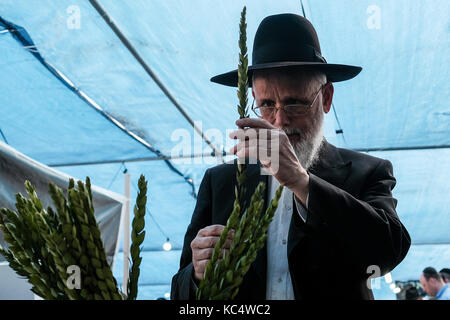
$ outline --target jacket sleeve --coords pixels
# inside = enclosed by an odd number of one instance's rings
[[[193,281],[194,269],[192,262],[192,251],[190,245],[192,241],[196,236],[199,230],[211,224],[211,193],[210,170],[208,169],[205,173],[199,189],[196,204],[192,218],[185,235],[181,258],[180,261],[180,270],[172,277],[171,298],[173,300],[191,300],[195,299],[195,285]]]
[[[393,198],[391,192],[396,183],[393,173],[392,164],[386,160],[381,160],[368,177],[361,193],[358,198],[314,175],[310,174],[308,213],[306,225],[316,230],[326,230],[333,233],[334,237],[338,242],[350,264],[363,274],[367,274],[367,267],[374,265],[380,268],[381,275],[388,273],[403,260],[407,253],[411,243],[410,237],[406,229],[400,221],[396,213],[397,200]]]

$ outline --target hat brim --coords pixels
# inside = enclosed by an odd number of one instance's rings
[[[268,63],[250,66],[248,68],[249,85],[251,88],[251,79],[254,71],[259,70],[276,68],[297,67],[306,67],[315,69],[324,73],[327,77],[327,82],[337,82],[349,80],[357,76],[361,71],[363,67],[338,64],[330,64],[318,62],[277,62],[273,63]],[[212,77],[210,81],[220,84],[233,87],[237,87],[238,79],[238,74],[237,69],[233,71],[229,72]]]

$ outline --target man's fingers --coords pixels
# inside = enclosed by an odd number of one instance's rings
[[[276,128],[267,121],[263,119],[255,118],[244,118],[236,121],[236,125],[242,128],[246,127],[259,128],[273,129]]]
[[[247,129],[240,129],[233,131],[229,134],[229,137],[233,139],[246,140],[255,139],[259,136],[260,132],[259,134],[260,129],[256,128],[249,128]],[[267,137],[267,132],[266,135]]]
[[[244,148],[248,148],[255,147],[259,148],[261,150],[270,150],[274,143],[272,141],[265,139],[251,139],[250,140],[246,140],[246,141],[242,140],[236,145],[229,149],[229,153],[231,154],[235,154],[240,150]]]
[[[212,255],[212,249],[211,252],[206,255],[210,255],[210,257],[206,259],[202,259],[198,260],[197,259],[193,259],[193,264],[195,273],[195,277],[199,280],[202,280],[206,267],[206,266],[210,259]],[[221,255],[219,256],[219,260],[227,254],[229,253],[229,250],[227,249],[223,249]]]
[[[225,227],[226,226],[220,225],[211,225],[201,229],[200,229],[197,235],[198,237],[213,236],[220,236],[222,233]],[[229,232],[228,237],[232,237],[234,234],[234,230],[230,229]]]
[[[202,237],[211,236],[220,236],[225,226],[216,224],[217,225],[211,225],[199,230],[197,236],[204,236]]]
[[[219,241],[220,237],[213,237],[207,236],[209,237],[199,237],[195,238],[191,244],[191,248],[193,249],[197,249],[214,248],[214,247],[218,241]]]
[[[251,141],[240,141],[237,145],[233,146],[230,150],[229,148],[229,153],[231,154],[235,154],[242,148],[246,146],[249,146],[250,142]]]
[[[239,158],[246,158],[259,159],[260,161],[264,161],[265,163],[270,161],[270,157],[269,150],[261,148],[255,147],[247,147],[245,148],[241,148],[236,151],[235,155]]]
[[[212,256],[214,249],[210,248],[208,249],[198,249],[193,251],[193,264],[195,272],[195,277],[199,280],[203,279],[203,277],[206,267],[207,263],[208,263]],[[229,253],[229,243],[231,243],[231,240],[227,240],[227,244],[225,246],[226,248],[222,250],[222,252],[218,259],[220,259]]]
[[[207,263],[208,263],[209,259],[204,259],[206,260],[193,260],[193,264],[195,272],[195,276],[198,280],[202,280],[203,278],[203,277]]]
[[[251,147],[253,148],[242,148],[237,151],[235,155],[239,158],[246,158],[257,159],[258,157],[258,155],[257,148]]]
[[[192,260],[195,272],[195,277],[199,280],[203,279],[204,270],[205,272],[206,265],[212,256],[215,246],[219,240],[220,236],[223,231],[224,227],[223,225],[211,225],[200,230],[197,235],[191,243],[192,255]],[[228,252],[230,248],[232,240],[234,236],[235,230],[229,230],[227,238],[225,242],[223,251]]]
[[[214,250],[213,248],[206,248],[204,249],[198,249],[193,251],[193,259],[196,260],[209,260],[211,257]]]
[[[191,246],[192,250],[214,248],[217,242],[219,241],[220,237],[199,237],[197,238],[196,238],[192,241]],[[224,246],[226,248],[230,248],[230,247],[232,239],[230,236],[226,239]]]
[[[214,248],[206,248],[204,249],[198,249],[193,251],[193,260],[196,261],[206,260],[210,260],[214,251]],[[231,240],[226,242],[224,249],[222,249],[222,256],[225,252],[228,253],[230,248]]]
[[[278,137],[282,134],[279,129],[254,128],[248,128],[246,129],[238,129],[233,131],[229,133],[229,137],[232,139],[246,140],[257,139],[278,139]]]

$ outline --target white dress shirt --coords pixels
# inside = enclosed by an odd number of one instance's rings
[[[293,192],[287,188],[284,189],[272,221],[269,226],[267,241],[267,268],[266,291],[266,300],[295,300],[289,268],[287,254],[287,245],[288,235],[293,209]],[[281,185],[273,176],[268,176],[268,192],[269,190],[268,202],[274,197],[276,189]],[[304,222],[306,221],[307,212],[303,206],[295,200],[297,211]]]

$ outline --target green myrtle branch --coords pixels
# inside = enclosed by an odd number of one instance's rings
[[[146,212],[147,195],[147,182],[142,174],[137,184],[139,189],[134,210],[134,217],[132,223],[132,228],[131,237],[132,243],[130,249],[131,259],[132,265],[129,273],[127,298],[129,300],[134,300],[137,298],[138,286],[138,281],[140,273],[140,266],[142,259],[140,256],[141,250],[141,245],[144,241],[145,235],[144,226],[145,228],[145,221],[144,217]]]
[[[62,190],[52,183],[49,184],[49,193],[53,201],[55,210],[49,207],[46,211],[37,195],[34,187],[27,180],[25,183],[28,199],[19,194],[16,195],[16,211],[4,208],[0,210],[0,228],[3,232],[5,241],[9,244],[7,248],[0,247],[0,252],[9,263],[10,267],[19,275],[27,278],[32,287],[32,291],[44,299],[101,300],[121,300],[122,296],[117,287],[117,283],[108,262],[99,227],[95,218],[90,180],[88,176],[84,185],[80,180],[75,186],[75,181],[70,179],[66,197]],[[132,231],[133,242],[131,247],[133,266],[130,275],[130,288],[129,299],[135,299],[137,295],[137,284],[141,259],[139,247],[142,243],[145,235],[143,218],[145,213],[147,187],[145,178],[141,175]],[[72,289],[67,286],[68,266],[76,265],[80,268],[81,284],[81,289]]]

